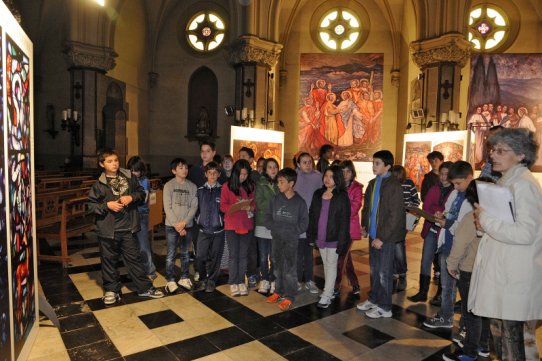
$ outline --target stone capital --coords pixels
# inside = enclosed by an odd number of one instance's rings
[[[391,84],[396,87],[399,87],[400,85],[400,70],[398,69],[392,69],[390,73],[391,77]]]
[[[112,48],[92,45],[74,41],[68,41],[64,51],[67,61],[70,67],[79,68],[85,68],[94,69],[105,73],[115,67],[116,65],[115,59],[118,55]]]
[[[411,56],[416,65],[422,70],[442,63],[454,63],[463,68],[470,58],[472,45],[462,34],[456,33],[452,34],[446,34],[437,38],[429,39],[413,42],[410,45]]]
[[[228,51],[229,63],[233,65],[248,62],[253,62],[271,67],[274,67],[277,63],[279,57],[283,46],[277,43],[261,39],[252,35],[243,35],[233,42],[231,46],[228,47]]]

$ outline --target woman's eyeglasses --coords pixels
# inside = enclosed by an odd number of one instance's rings
[[[490,155],[492,153],[496,153],[498,155],[502,155],[506,152],[513,152],[513,150],[512,149],[496,148],[490,148],[489,151]]]

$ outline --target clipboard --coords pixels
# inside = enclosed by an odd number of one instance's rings
[[[241,209],[247,206],[250,206],[253,200],[251,199],[240,199],[239,201],[232,205],[229,209],[227,213],[230,214],[243,210]]]
[[[410,213],[415,215],[419,217],[422,217],[429,221],[434,223],[437,222],[437,217],[436,219],[434,215],[419,208],[414,206],[405,206],[405,209]]]
[[[514,199],[511,190],[507,187],[487,182],[479,181],[477,179],[476,184],[480,207],[493,217],[510,224],[515,223],[514,204]]]

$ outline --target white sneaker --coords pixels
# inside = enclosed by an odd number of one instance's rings
[[[301,290],[305,287],[303,287],[303,283],[299,282],[297,282],[297,289],[298,293],[299,291],[303,291]]]
[[[119,293],[111,291],[106,291],[102,299],[104,305],[111,305],[115,304],[120,301],[121,298]]]
[[[317,304],[318,309],[319,308],[324,308],[322,309],[328,308],[331,303],[331,299],[328,297],[322,296]]]
[[[305,287],[308,289],[311,294],[318,294],[319,292],[319,290],[314,281],[310,281],[305,283]]]
[[[238,285],[240,295],[243,296],[247,296],[248,294],[248,290],[246,284],[243,283]]]
[[[189,291],[192,290],[193,286],[189,278],[182,278],[184,279],[180,279],[178,282],[179,285]]]
[[[273,282],[270,282],[270,288],[269,293],[271,294],[275,293],[275,281],[271,281]]]
[[[366,302],[361,303],[356,306],[358,310],[363,311],[368,311],[378,307],[377,305],[368,300],[364,301]]]
[[[379,307],[376,307],[365,313],[366,316],[373,319],[382,318],[391,318],[392,316],[392,311],[386,311]]]
[[[171,294],[175,293],[178,289],[179,288],[176,282],[172,281],[168,281],[170,282],[167,282],[164,289],[165,289],[166,293]]]
[[[270,282],[266,280],[262,280],[260,283],[260,288],[259,286],[258,292],[262,294],[266,294],[269,292],[270,286]]]
[[[239,288],[237,284],[234,284],[230,285],[230,295],[233,297],[239,296],[240,295]]]

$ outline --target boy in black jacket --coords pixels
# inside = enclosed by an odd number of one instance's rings
[[[275,292],[266,299],[269,304],[279,302],[279,308],[283,311],[290,309],[297,292],[297,254],[299,235],[305,232],[308,226],[308,211],[305,201],[293,190],[297,177],[296,171],[290,168],[284,168],[277,173],[279,192],[271,202],[265,218],[266,227],[271,231],[272,239],[271,255],[274,269],[276,287]]]
[[[358,310],[366,311],[366,316],[370,318],[392,317],[392,303],[393,271],[395,243],[404,239],[406,232],[406,215],[403,206],[403,192],[401,184],[396,178],[391,176],[390,170],[394,163],[393,154],[387,150],[380,150],[373,155],[373,173],[377,176],[369,184],[365,196],[362,211],[362,219],[363,233],[369,236],[370,248],[369,258],[370,264],[370,275],[371,289],[368,296],[368,300],[357,305]]]
[[[108,149],[101,152],[98,156],[99,165],[105,170],[93,185],[89,193],[88,212],[96,216],[96,223],[102,269],[103,287],[105,291],[103,301],[105,305],[112,305],[120,301],[121,289],[120,275],[116,265],[121,255],[139,296],[143,297],[160,298],[164,296],[163,292],[154,288],[150,279],[146,277],[137,241],[134,236],[140,229],[139,217],[137,207],[145,198],[145,193],[136,178],[132,178],[129,170],[119,168],[118,155],[112,150]]]
[[[220,175],[220,167],[216,162],[212,161],[205,165],[205,174],[207,178],[207,182],[197,190],[198,207],[198,212],[196,216],[196,222],[199,229],[196,263],[200,278],[203,283],[205,288],[205,292],[212,292],[216,289],[216,284],[220,271],[220,263],[225,244],[223,215],[220,211],[221,185],[217,182]]]

